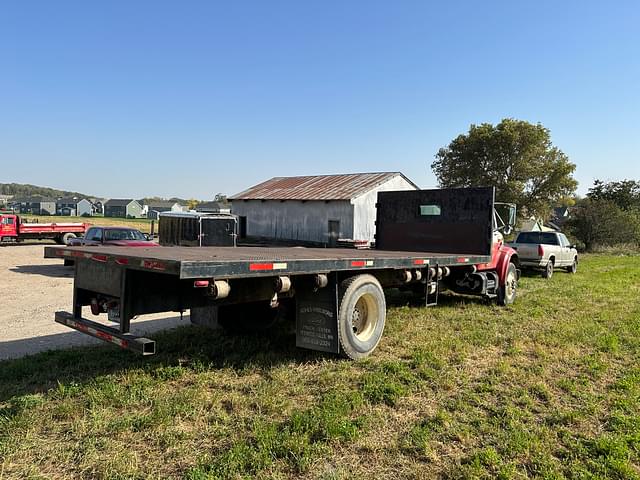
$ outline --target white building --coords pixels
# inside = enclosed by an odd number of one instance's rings
[[[397,172],[370,173],[289,177],[275,177],[229,198],[232,204],[232,213],[239,217],[239,237],[261,238],[332,245],[340,241],[368,244],[374,241],[377,193],[383,191],[417,190],[417,186],[398,171]]]
[[[142,215],[150,219],[158,220],[160,212],[183,212],[187,210],[187,207],[176,202],[170,201],[155,200],[144,204],[142,210]]]

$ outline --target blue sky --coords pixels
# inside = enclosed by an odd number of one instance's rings
[[[154,195],[211,198],[218,192],[232,194],[271,176],[372,171],[402,171],[423,188],[437,184],[430,168],[435,152],[473,123],[496,122],[507,116],[543,124],[551,130],[553,142],[576,162],[579,191],[584,194],[594,179],[640,178],[640,2],[539,1],[535,2],[317,1],[58,2],[3,2],[0,8],[0,182],[32,183],[111,197]]]

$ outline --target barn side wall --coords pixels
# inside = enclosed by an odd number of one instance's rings
[[[362,195],[352,200],[354,208],[354,240],[365,240],[370,242],[374,241],[375,229],[376,209],[375,205],[377,201],[377,193],[381,191],[393,191],[416,190],[416,187],[401,176],[397,176]]]

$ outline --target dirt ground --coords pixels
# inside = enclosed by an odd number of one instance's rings
[[[60,259],[44,259],[44,249],[45,243],[0,246],[0,359],[15,358],[47,350],[102,342],[54,322],[54,312],[61,310],[70,311],[73,291],[73,267],[64,267]],[[140,335],[189,323],[188,314],[183,318],[170,314],[141,316],[132,322],[132,333]],[[88,318],[93,318],[87,308],[83,315]]]

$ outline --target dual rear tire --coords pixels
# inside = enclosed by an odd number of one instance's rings
[[[76,238],[76,234],[68,232],[56,238],[56,243],[57,243],[68,246],[71,239]]]
[[[338,326],[338,336],[342,354],[353,360],[364,358],[373,352],[382,338],[386,320],[386,304],[384,292],[378,280],[373,275],[365,274],[348,278],[341,283],[339,293]]]
[[[365,274],[344,279],[339,286],[338,337],[341,354],[355,360],[367,357],[375,350],[383,335],[386,319],[386,304],[384,292],[380,283],[373,275]],[[207,307],[216,309],[214,316],[205,322],[197,321],[192,322],[199,324],[217,325],[229,333],[235,334],[258,333],[263,332],[272,327],[283,312],[270,307],[267,301],[228,305],[216,307]],[[286,302],[280,307],[292,311],[290,302]],[[196,312],[192,309],[193,320]]]

